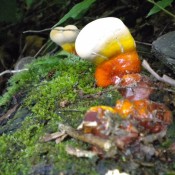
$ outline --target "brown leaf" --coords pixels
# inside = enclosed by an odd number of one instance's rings
[[[16,104],[16,105],[7,111],[4,115],[0,117],[0,122],[2,122],[7,119],[9,119],[11,115],[15,112],[18,106],[18,104]]]
[[[68,135],[64,132],[54,132],[56,133],[49,134],[45,134],[45,136],[41,137],[40,140],[42,142],[46,142],[57,139],[61,137],[66,136],[64,138]]]

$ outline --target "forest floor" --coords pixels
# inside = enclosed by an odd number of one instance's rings
[[[94,74],[95,67],[90,63],[85,61],[74,55],[63,52],[58,52],[51,56],[47,51],[38,55],[36,60],[29,64],[26,71],[13,75],[7,74],[0,77],[1,84],[0,113],[0,153],[1,151],[0,159],[1,163],[0,168],[0,174],[43,174],[78,175],[89,174],[95,175],[97,174],[104,175],[117,169],[128,174],[146,175],[163,174],[171,175],[175,174],[175,125],[174,123],[169,126],[166,136],[149,143],[136,143],[124,150],[118,150],[115,157],[95,156],[88,158],[84,158],[71,155],[66,152],[66,146],[69,145],[72,149],[77,147],[83,150],[90,150],[90,145],[79,140],[69,137],[57,144],[54,141],[44,142],[40,139],[48,133],[50,134],[58,131],[58,124],[61,123],[68,125],[76,129],[82,121],[85,113],[91,106],[102,105],[114,106],[116,101],[121,98],[121,94],[113,86],[106,89],[100,88],[95,85]],[[162,12],[146,19],[146,17],[152,5],[146,1],[128,4],[124,1],[115,2],[111,1],[101,3],[97,1],[93,7],[85,14],[87,15],[76,21],[71,20],[66,23],[72,22],[81,28],[90,21],[102,17],[110,16],[119,17],[127,25],[136,41],[137,46],[137,50],[141,59],[147,60],[155,71],[161,75],[166,74],[175,79],[174,71],[165,65],[152,54],[151,49],[152,42],[162,35],[173,30],[175,24],[174,19]],[[13,69],[15,64],[20,57],[32,56],[33,57],[48,39],[48,33],[32,35],[21,45],[19,41],[22,31],[34,29],[36,24],[34,14],[32,19],[27,22],[34,25],[32,26],[20,23],[13,27],[4,26],[8,31],[8,35],[2,44],[0,52],[2,56],[0,69],[1,71]],[[171,110],[174,117],[175,95],[174,88],[165,83],[159,87],[156,85],[156,92],[152,100],[163,103]],[[47,24],[45,21],[41,27],[37,25],[37,29],[48,28],[56,23],[56,17]],[[143,70],[143,74],[151,76],[147,71]],[[52,11],[55,7],[51,6],[48,11]],[[151,137],[157,137],[155,134]]]

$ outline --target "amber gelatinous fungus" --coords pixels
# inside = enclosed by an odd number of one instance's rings
[[[101,138],[106,139],[113,140],[117,148],[123,149],[134,142],[139,140],[142,137],[153,133],[157,133],[167,129],[167,127],[172,121],[172,117],[171,113],[165,105],[147,100],[143,100],[131,101],[127,99],[122,99],[117,101],[115,107],[111,108],[107,106],[99,106],[93,107],[88,110],[82,123],[82,129],[83,133],[88,134],[92,134]]]
[[[118,85],[119,92],[121,93],[123,97],[128,99],[130,100],[134,100],[149,99],[150,95],[154,92],[153,83],[147,76],[137,73],[135,74],[127,74],[123,76],[119,84]]]

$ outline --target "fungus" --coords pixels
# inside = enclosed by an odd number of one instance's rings
[[[105,60],[107,60],[120,54],[123,53],[129,52],[135,50],[136,45],[134,40],[128,29],[120,19],[113,17],[107,17],[105,18],[98,19],[94,21],[93,21],[88,24],[82,29],[77,37],[75,44],[76,51],[79,56],[83,59],[91,60],[97,64],[99,64]]]
[[[72,25],[68,25],[64,27],[56,27],[51,30],[50,35],[50,39],[55,43],[63,48],[63,50],[64,50],[71,53],[75,53],[75,41],[79,32],[78,28],[76,26]]]
[[[122,77],[121,81],[118,86],[119,87],[119,91],[122,95],[123,97],[133,101],[134,100],[149,99],[150,96],[153,92],[152,83],[148,77],[146,76],[141,75],[137,73],[135,74],[127,74]]]
[[[120,77],[121,79],[123,75],[128,74],[135,73],[139,73],[141,69],[141,64],[140,60],[136,51],[131,51],[133,52],[124,53],[117,56],[104,62],[97,66],[95,73],[95,77],[97,86],[104,87],[106,87],[110,85],[114,85],[119,83],[120,81]]]
[[[115,114],[115,110],[111,107],[107,106],[95,106],[90,108],[85,115],[85,117],[81,125],[83,127],[78,129],[82,129],[83,128],[84,133],[92,133],[96,135],[103,137],[101,138],[106,138],[107,136],[108,135],[104,132],[102,131],[107,130],[108,130],[110,125],[110,121],[111,121],[109,117],[104,117],[106,114],[108,112],[112,114]]]
[[[168,108],[164,105],[160,103],[153,102],[149,100],[144,99],[144,100],[131,101],[127,99],[121,99],[117,100],[116,104],[113,108],[108,106],[99,106],[91,107],[86,113],[80,129],[82,130],[84,134],[91,134],[100,138],[112,140],[118,148],[123,149],[137,140],[142,137],[145,137],[153,133],[160,133],[164,131],[166,132],[167,127],[172,121],[172,115]]]
[[[136,51],[136,47],[135,42],[129,30],[121,20],[117,18],[113,17],[108,17],[99,19],[93,21],[88,24],[82,29],[77,37],[75,44],[76,53],[83,59],[89,60],[93,62],[97,65],[95,76],[97,86],[106,87],[110,85],[114,85],[120,82],[120,79],[123,75],[133,73],[139,73],[141,69],[141,63],[138,55]]]
[[[116,108],[111,109],[111,107],[97,106],[89,109],[85,115],[84,119],[82,123],[82,129],[83,133],[88,134],[93,134],[93,135],[103,139],[111,139],[115,144],[118,148],[123,149],[124,147],[132,142],[138,138],[138,132],[134,125],[131,123],[125,120],[121,120],[121,119],[115,109]],[[97,146],[94,145],[92,148],[98,152],[100,152]]]
[[[171,124],[172,120],[172,114],[170,110],[163,104],[154,102],[149,100],[144,99],[142,100],[130,101],[127,99],[121,99],[123,100],[118,100],[116,103],[115,109],[118,114],[122,117],[126,118],[131,118],[137,121],[138,125],[137,128],[141,129],[140,130],[140,132],[152,133],[156,133],[161,131],[167,128],[168,125]],[[129,105],[129,109],[128,107]]]

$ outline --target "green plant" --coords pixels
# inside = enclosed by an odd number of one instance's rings
[[[148,17],[161,11],[162,10],[163,11],[174,18],[175,18],[175,15],[173,14],[169,11],[165,9],[166,7],[171,6],[171,5],[174,0],[163,0],[155,2],[154,0],[146,0],[149,2],[153,4],[154,4],[153,8],[150,10],[147,16]]]
[[[63,16],[53,27],[55,27],[63,23],[70,18],[74,19],[76,20],[81,18],[87,11],[96,0],[85,0],[81,2],[72,7],[70,11]]]

